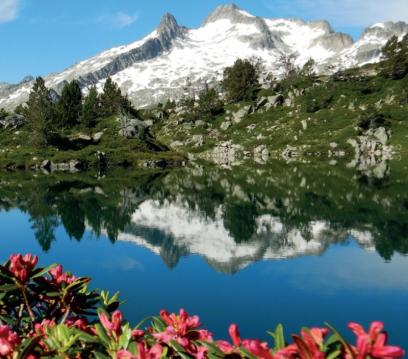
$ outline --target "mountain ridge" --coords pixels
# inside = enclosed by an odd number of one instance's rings
[[[358,66],[378,61],[381,55],[381,48],[391,36],[396,35],[400,37],[408,32],[408,24],[401,22],[390,22],[378,23],[366,28],[360,38],[354,42],[350,35],[335,31],[328,21],[305,21],[297,19],[271,19],[255,16],[233,4],[218,6],[204,21],[201,27],[194,29],[189,29],[179,24],[173,15],[166,13],[155,30],[139,41],[109,49],[70,67],[59,73],[48,75],[45,79],[48,86],[59,92],[68,81],[77,79],[85,93],[91,84],[101,89],[108,75],[113,78],[136,106],[143,107],[163,101],[169,98],[179,98],[184,95],[186,86],[199,87],[205,82],[213,84],[220,80],[224,68],[231,65],[238,57],[252,58],[257,57],[263,60],[266,70],[278,76],[282,70],[278,63],[279,56],[297,54],[297,64],[301,66],[312,57],[318,64],[318,71],[322,73]],[[33,81],[28,77],[19,84],[0,84],[0,107],[10,109],[27,100]]]

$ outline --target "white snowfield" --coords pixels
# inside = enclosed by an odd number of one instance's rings
[[[46,77],[47,85],[59,92],[66,80],[79,79],[85,92],[90,85],[94,84],[101,89],[108,75],[119,84],[121,88],[137,106],[146,106],[170,98],[182,95],[188,83],[198,87],[206,81],[213,82],[221,79],[225,67],[232,65],[237,58],[258,58],[263,61],[265,72],[278,76],[283,72],[278,59],[283,55],[297,54],[296,64],[301,66],[311,59],[316,60],[320,73],[380,61],[381,49],[390,37],[394,35],[401,37],[408,32],[408,24],[401,22],[395,23],[391,22],[379,23],[368,28],[355,44],[349,35],[335,32],[326,21],[306,22],[294,19],[266,19],[254,16],[234,5],[225,5],[217,8],[207,19],[202,26],[196,29],[187,29],[178,25],[175,19],[170,15],[166,15],[159,27],[140,41],[110,49],[77,64],[60,73]],[[26,100],[32,83],[24,84],[0,88],[0,107],[10,108]],[[160,42],[153,52],[146,51],[145,46],[153,41]],[[140,50],[141,56],[123,61],[123,57],[133,53]],[[102,75],[99,73],[116,62],[122,66],[113,66]],[[90,74],[94,81],[85,80]]]
[[[180,255],[200,255],[217,270],[232,273],[242,269],[256,261],[263,260],[277,260],[309,255],[318,255],[324,252],[331,243],[353,239],[362,247],[368,250],[374,249],[374,237],[370,232],[353,229],[340,231],[331,229],[329,223],[322,221],[311,222],[308,227],[306,239],[304,229],[289,228],[280,218],[269,215],[263,215],[256,218],[255,231],[250,239],[242,242],[233,237],[226,227],[222,218],[223,208],[219,208],[215,219],[209,218],[199,211],[190,209],[188,204],[181,201],[160,203],[159,201],[147,200],[135,211],[132,217],[132,225],[118,236],[119,241],[128,242],[144,247],[156,254],[165,257],[169,255],[165,252],[170,248],[171,253],[180,253]],[[158,232],[165,239],[161,244],[157,239]],[[152,238],[147,234],[149,230],[154,234]]]

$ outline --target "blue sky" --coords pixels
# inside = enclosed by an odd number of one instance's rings
[[[27,73],[35,76],[60,71],[74,63],[91,56],[105,49],[139,39],[154,29],[165,12],[172,12],[180,24],[190,27],[197,27],[215,7],[229,1],[209,0],[204,1],[190,0],[151,0],[147,1],[127,0],[0,0],[0,81],[19,82]],[[235,0],[237,5],[256,15],[267,17],[295,17],[307,20],[314,19],[328,19],[336,30],[347,32],[356,37],[361,33],[362,28],[376,22],[388,20],[408,20],[408,0]]]

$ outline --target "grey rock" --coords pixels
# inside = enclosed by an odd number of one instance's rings
[[[269,96],[268,99],[268,105],[269,103],[271,107],[276,107],[281,106],[284,102],[284,98],[282,94],[280,94],[273,96]]]
[[[102,138],[104,134],[104,132],[100,131],[102,132],[99,132],[95,133],[92,137],[93,141],[96,143],[100,142],[100,141]]]
[[[231,126],[231,122],[229,121],[225,121],[221,124],[220,128],[225,131],[226,130]]]
[[[232,121],[235,123],[240,123],[246,115],[247,115],[253,112],[253,107],[249,105],[243,107],[236,112],[232,114]]]
[[[146,124],[142,121],[138,119],[128,119],[124,116],[123,117],[122,115],[120,119],[121,127],[119,131],[119,135],[128,139],[132,139],[134,138],[141,139],[145,137],[147,129]]]
[[[26,120],[24,116],[17,114],[13,114],[5,117],[4,119],[0,120],[0,127],[2,127],[6,129],[10,128],[12,129],[16,129],[22,127],[26,122]]]

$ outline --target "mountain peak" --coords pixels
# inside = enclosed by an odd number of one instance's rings
[[[222,19],[228,19],[234,22],[240,22],[243,18],[254,17],[234,4],[228,4],[219,6],[208,16],[204,22],[204,26],[208,24],[216,21]]]
[[[162,18],[157,30],[158,34],[167,36],[171,38],[174,38],[183,34],[185,29],[184,27],[180,26],[179,26],[177,21],[173,15],[169,13],[166,13]]]

